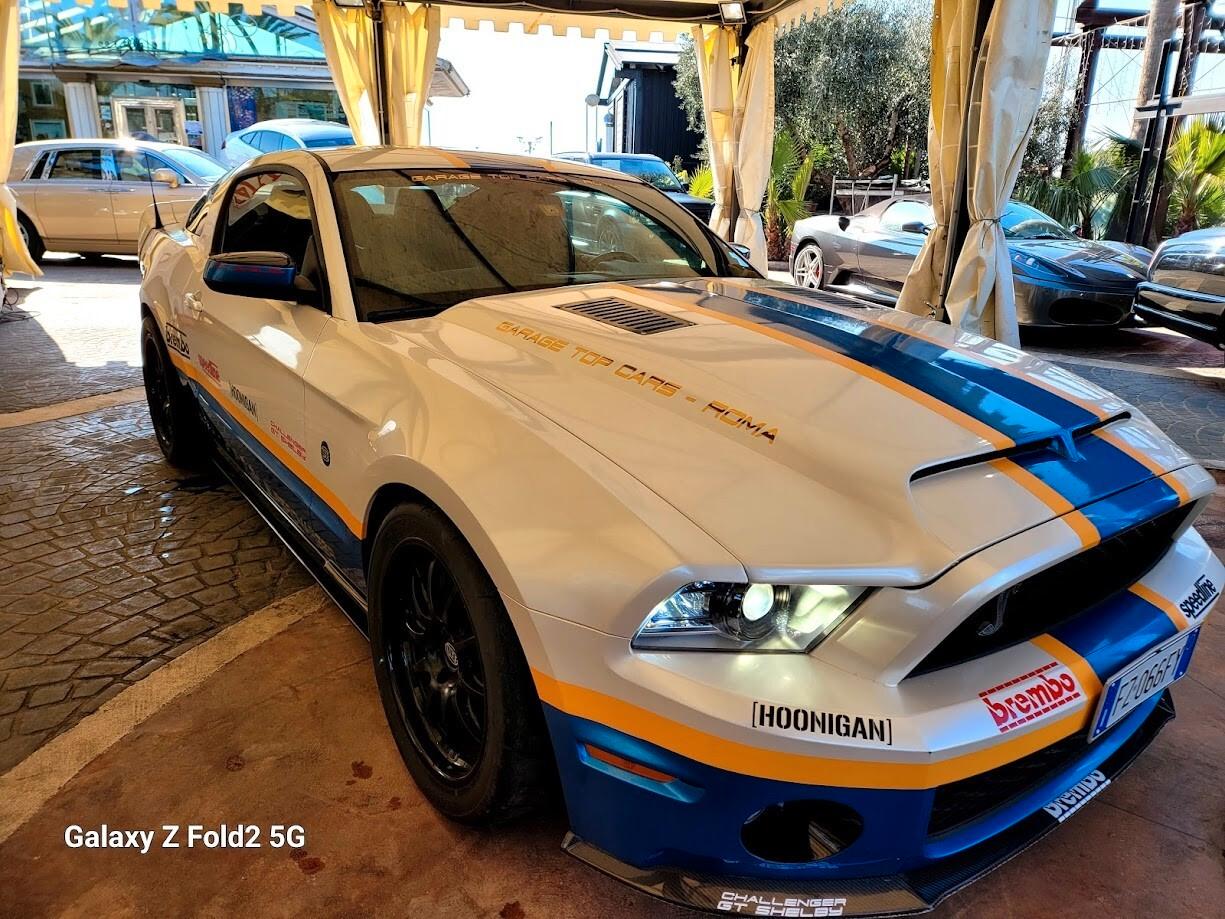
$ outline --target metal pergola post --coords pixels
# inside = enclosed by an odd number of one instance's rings
[[[366,11],[372,21],[372,48],[374,57],[375,95],[375,111],[379,134],[379,144],[389,144],[390,135],[388,107],[386,103],[387,89],[387,61],[383,30],[384,21],[383,14],[383,0],[366,0]]]
[[[1142,107],[1137,111],[1153,113],[1146,126],[1145,137],[1139,160],[1135,186],[1129,210],[1125,241],[1132,244],[1140,242],[1144,227],[1148,222],[1148,208],[1151,201],[1151,180],[1158,146],[1163,144],[1163,132],[1168,99],[1169,69],[1169,60],[1174,48],[1174,40],[1168,39],[1164,42],[1158,69],[1156,103]]]

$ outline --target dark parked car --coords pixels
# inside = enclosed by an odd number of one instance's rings
[[[691,195],[668,165],[658,156],[647,154],[567,152],[556,154],[556,158],[585,163],[621,172],[644,180],[666,194],[674,201],[688,210],[704,222],[708,222],[713,208],[713,201]]]
[[[1012,259],[1018,321],[1023,326],[1073,327],[1078,326],[1119,326],[1130,318],[1133,298],[1153,253],[1143,247],[1081,239],[1046,214],[1014,200],[1007,205],[1001,221]],[[893,306],[907,275],[935,219],[928,196],[907,196],[881,202],[852,217],[822,214],[798,222],[791,243],[791,271],[797,284],[810,288],[828,287]]]
[[[1225,350],[1225,228],[1218,227],[1189,232],[1163,243],[1154,255],[1147,279],[1139,285],[1134,308],[1137,314],[1149,322],[1171,328]]]

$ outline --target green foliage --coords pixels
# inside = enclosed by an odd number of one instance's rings
[[[1052,176],[1058,173],[1063,163],[1067,137],[1072,115],[1072,99],[1066,91],[1060,74],[1062,69],[1053,56],[1047,68],[1043,91],[1023,158],[1019,184],[1035,178]],[[1055,54],[1062,53],[1057,48]]]
[[[688,190],[691,195],[704,198],[713,198],[714,193],[713,176],[709,166],[702,166],[695,170],[691,177],[687,177],[688,181]]]
[[[763,218],[767,239],[768,258],[779,261],[786,257],[786,242],[796,222],[809,215],[805,203],[816,162],[815,154],[811,152],[804,157],[790,131],[784,129],[775,133],[771,164],[763,211]]]
[[[1018,181],[1014,196],[1048,214],[1058,222],[1067,225],[1080,225],[1083,236],[1097,239],[1107,226],[1103,207],[1112,202],[1119,182],[1120,174],[1110,156],[1101,151],[1094,152],[1082,151],[1064,167],[1063,176],[1031,175]]]
[[[844,175],[872,175],[888,169],[896,153],[906,146],[925,152],[930,93],[930,4],[893,0],[856,0],[822,15],[815,15],[777,40],[775,52],[776,122],[791,131],[799,148],[818,152],[814,169]],[[703,132],[703,114],[696,59],[690,42],[685,39],[674,85],[692,130]],[[918,171],[926,169],[921,155]]]

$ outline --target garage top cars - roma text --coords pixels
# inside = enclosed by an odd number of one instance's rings
[[[799,908],[807,916],[919,912],[1029,844],[1125,767],[1173,714],[1170,686],[1186,673],[1225,572],[1192,525],[1214,481],[1131,405],[1070,373],[1000,344],[839,295],[766,281],[690,213],[647,184],[584,164],[428,149],[354,149],[268,153],[224,178],[181,224],[150,233],[141,251],[144,373],[155,432],[171,463],[218,462],[367,635],[390,731],[425,798],[455,821],[484,824],[528,813],[560,787],[569,817],[568,852],[650,894],[717,913]]]

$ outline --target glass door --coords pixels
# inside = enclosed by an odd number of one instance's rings
[[[120,136],[129,136],[139,139],[181,144],[186,144],[184,109],[182,101],[175,99],[115,99],[113,104],[116,115],[116,133]]]

